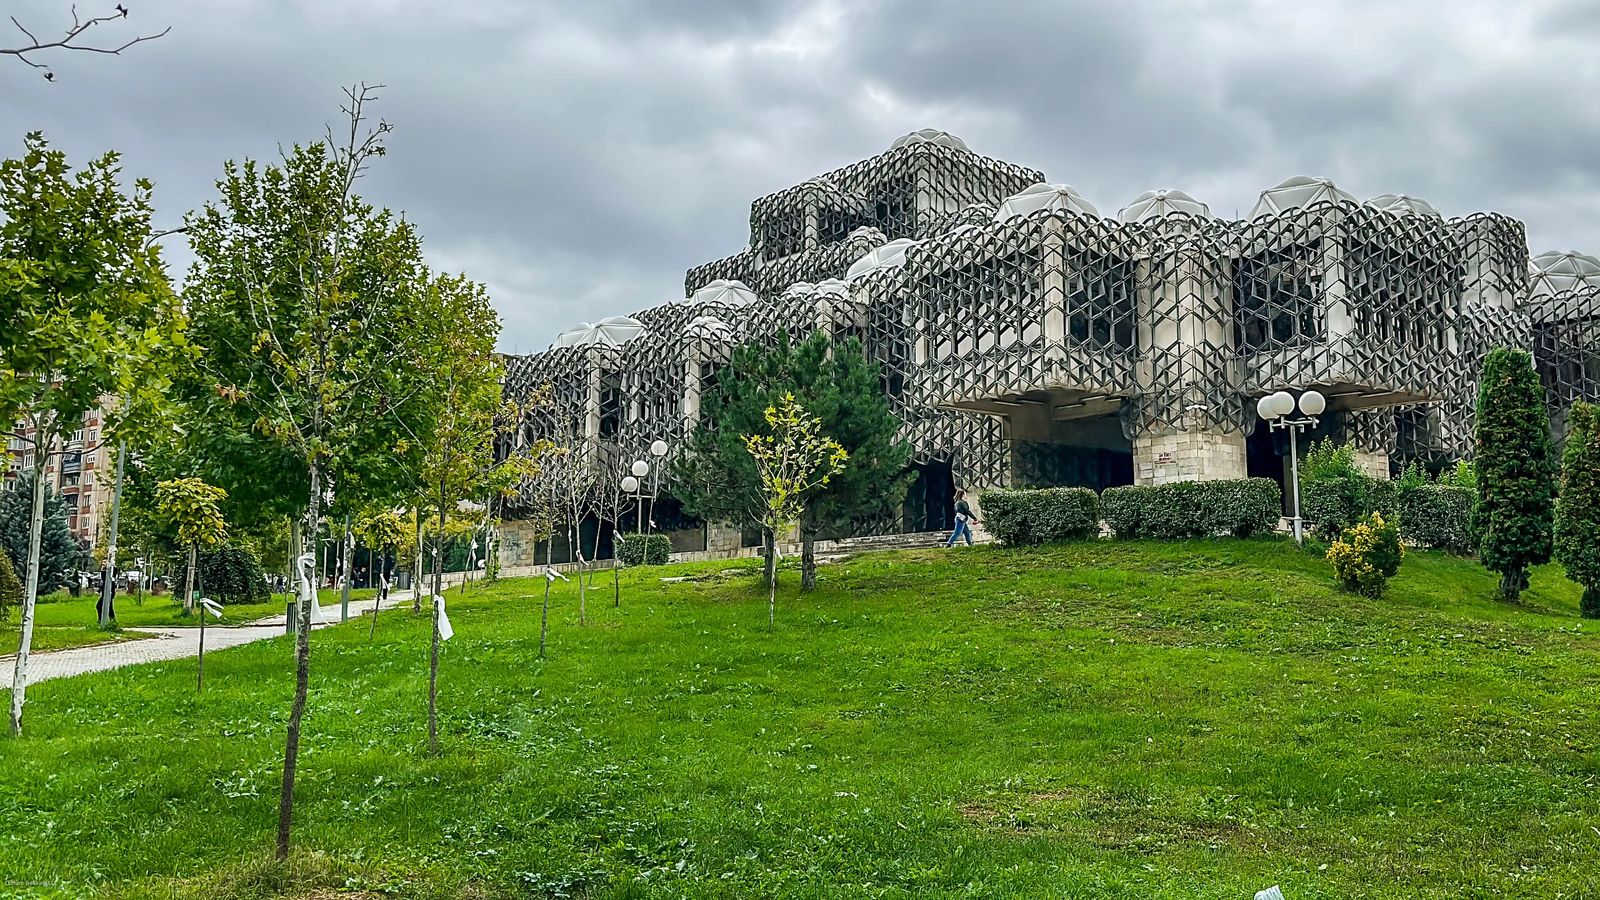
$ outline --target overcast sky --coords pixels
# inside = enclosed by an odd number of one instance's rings
[[[315,139],[338,114],[340,86],[359,80],[387,84],[377,111],[396,125],[388,153],[362,185],[368,200],[402,211],[424,232],[430,263],[487,282],[504,321],[502,350],[537,351],[568,324],[655,305],[681,293],[684,270],[744,246],[751,199],[883,150],[898,135],[924,126],[952,130],[978,152],[1042,169],[1112,214],[1145,188],[1184,188],[1224,215],[1248,211],[1258,191],[1294,174],[1328,175],[1360,198],[1390,191],[1424,196],[1449,216],[1493,209],[1525,220],[1533,249],[1600,250],[1600,3],[1595,0],[1436,0],[1080,2],[672,2],[479,0],[125,0],[133,16],[105,37],[172,26],[171,35],[117,57],[54,55],[55,83],[0,57],[0,155],[16,155],[24,132],[38,128],[77,160],[111,147],[124,152],[126,171],[153,179],[163,226],[211,198],[223,159],[274,156],[279,145]],[[42,34],[65,26],[65,0],[0,0],[0,9]]]

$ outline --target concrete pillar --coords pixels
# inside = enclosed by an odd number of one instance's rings
[[[1196,481],[1246,478],[1248,473],[1245,438],[1243,434],[1202,431],[1184,431],[1175,433],[1141,435],[1133,438],[1134,476],[1136,485],[1153,485],[1184,481]]]
[[[1354,454],[1354,462],[1358,469],[1371,478],[1382,480],[1390,480],[1390,460],[1387,451],[1376,451],[1364,450],[1357,448]]]

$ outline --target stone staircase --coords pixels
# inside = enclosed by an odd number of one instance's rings
[[[881,535],[851,538],[828,542],[819,542],[817,546],[817,557],[819,562],[833,562],[862,553],[893,550],[930,549],[942,547],[948,536],[948,531]],[[987,533],[980,531],[973,536],[976,543],[986,543],[992,539]]]

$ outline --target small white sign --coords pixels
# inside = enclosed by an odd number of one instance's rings
[[[215,619],[221,619],[223,615],[223,609],[221,605],[210,599],[206,598],[201,598],[199,602],[205,611],[211,613]]]
[[[1164,451],[1157,454],[1156,461],[1156,465],[1167,465],[1172,464],[1174,460],[1171,452]]]

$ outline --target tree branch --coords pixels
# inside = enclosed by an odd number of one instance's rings
[[[29,55],[54,50],[76,51],[112,55],[118,55],[137,44],[161,38],[171,32],[171,25],[157,33],[137,36],[120,44],[104,45],[77,42],[96,26],[127,18],[130,12],[123,4],[117,3],[113,14],[81,19],[74,4],[71,12],[73,23],[61,38],[51,41],[41,40],[14,16],[9,16],[10,22],[28,39],[25,45],[14,47],[0,47],[0,56],[13,56],[31,68],[43,70],[46,80],[54,81],[54,73],[47,64],[32,59]]]

